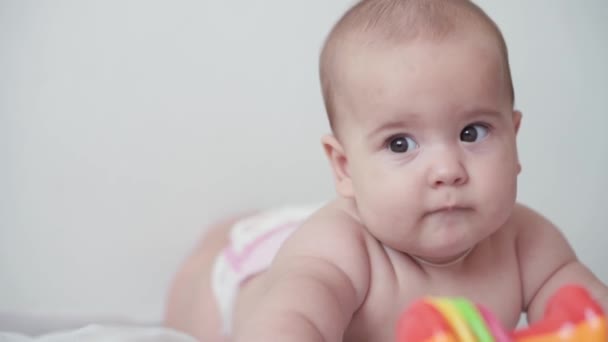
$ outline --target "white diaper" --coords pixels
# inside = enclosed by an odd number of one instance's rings
[[[222,321],[222,330],[225,335],[230,334],[232,327],[232,313],[235,299],[241,283],[248,278],[268,268],[282,244],[300,225],[307,218],[315,211],[319,209],[319,205],[307,207],[286,207],[257,214],[235,223],[230,232],[230,240],[228,244],[215,259],[212,272],[212,289],[219,308]]]

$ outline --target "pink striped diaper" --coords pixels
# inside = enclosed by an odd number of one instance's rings
[[[235,223],[230,233],[230,242],[215,259],[212,274],[212,289],[220,311],[223,333],[229,336],[232,326],[232,313],[235,299],[241,283],[248,278],[268,268],[282,244],[319,206],[309,207],[287,207],[260,213]]]

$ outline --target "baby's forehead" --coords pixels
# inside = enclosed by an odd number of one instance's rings
[[[434,30],[422,27],[411,34],[388,36],[382,32],[378,32],[374,30],[363,31],[355,30],[342,32],[340,38],[335,40],[326,49],[331,51],[327,59],[335,61],[329,65],[337,69],[347,61],[362,56],[369,57],[407,49],[412,50],[418,50],[430,47],[439,47],[445,50],[444,53],[450,53],[450,49],[461,46],[463,42],[478,41],[477,47],[482,45],[498,53],[496,57],[500,59],[507,56],[503,46],[504,42],[493,28],[482,22],[472,22],[453,27],[449,31],[445,31],[439,34]]]
[[[420,74],[432,75],[440,67],[447,65],[451,68],[469,68],[470,78],[495,77],[502,77],[507,72],[506,65],[498,44],[490,37],[480,34],[455,36],[438,40],[432,40],[420,38],[407,42],[396,44],[388,42],[375,42],[371,44],[361,44],[353,43],[349,46],[345,45],[341,54],[336,56],[336,63],[333,73],[336,88],[350,87],[357,82],[363,82],[362,86],[374,85],[368,81],[379,78],[390,79],[416,76]]]
[[[480,35],[447,38],[440,41],[420,39],[400,44],[381,43],[367,44],[352,44],[343,48],[344,53],[340,56],[335,56],[338,60],[334,69],[333,79],[334,93],[338,100],[340,93],[357,91],[366,93],[359,95],[371,96],[379,92],[385,92],[403,82],[422,77],[422,81],[430,80],[445,81],[448,77],[456,78],[455,83],[473,80],[489,84],[496,84],[497,79],[501,82],[508,82],[506,75],[507,71],[498,45],[490,38],[485,38]]]
[[[370,71],[376,63],[383,63],[383,52],[409,46],[423,48],[423,44],[416,43],[426,42],[446,48],[439,53],[449,54],[454,45],[440,45],[444,42],[475,37],[492,48],[491,57],[500,64],[513,102],[513,92],[506,45],[498,27],[479,7],[467,0],[363,0],[348,11],[330,32],[322,51],[320,61],[320,72],[323,95],[332,128],[338,119],[339,106],[340,94],[353,83],[347,78],[363,71]]]
[[[468,112],[478,107],[496,111],[498,107],[505,110],[510,104],[508,85],[498,49],[486,44],[479,44],[478,38],[468,42],[452,41],[436,42],[420,41],[404,47],[381,49],[367,49],[341,64],[342,72],[337,76],[334,102],[336,113],[341,125],[354,122],[358,125],[367,123],[374,124],[383,119],[398,121],[408,114],[413,114],[407,119],[426,119],[430,117],[441,118],[441,114]]]
[[[338,91],[346,75],[373,68],[374,64],[385,63],[390,54],[400,54],[407,59],[403,52],[414,53],[421,50],[432,48],[440,54],[451,54],[453,49],[458,49],[466,42],[477,41],[476,48],[483,46],[488,58],[492,58],[496,62],[504,67],[510,82],[510,72],[508,65],[508,57],[505,44],[501,34],[491,23],[479,19],[466,22],[453,22],[440,27],[436,27],[426,22],[411,28],[411,31],[402,31],[403,27],[398,28],[396,33],[386,29],[362,29],[358,27],[350,27],[346,26],[334,33],[333,39],[328,40],[321,62],[321,75],[325,88],[335,88],[334,92]]]

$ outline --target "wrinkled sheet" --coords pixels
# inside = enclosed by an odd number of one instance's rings
[[[54,332],[34,337],[12,332],[0,332],[0,342],[158,342],[197,342],[194,338],[184,334],[167,328],[147,326],[117,325],[103,325],[91,324],[81,328]]]

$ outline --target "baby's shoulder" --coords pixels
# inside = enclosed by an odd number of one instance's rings
[[[493,234],[487,239],[483,241],[482,245],[488,245],[488,254],[494,254],[499,246],[505,246],[510,249],[515,246],[515,251],[520,252],[522,248],[527,249],[532,241],[549,238],[560,234],[559,230],[545,217],[535,210],[521,203],[516,203],[510,215],[502,227]]]
[[[369,234],[359,220],[354,210],[350,207],[349,203],[341,199],[336,199],[322,206],[305,220],[293,238],[298,241],[304,241],[309,240],[318,245],[334,246],[338,249],[341,247],[359,247],[364,248],[367,239],[369,239]]]
[[[556,226],[547,218],[535,210],[521,203],[517,203],[514,208],[508,223],[510,229],[518,239],[536,237],[540,237],[546,234],[552,234],[558,231],[557,230]]]
[[[359,297],[363,298],[367,291],[370,268],[369,264],[368,239],[366,232],[341,202],[337,200],[324,205],[309,216],[283,244],[278,253],[273,264],[273,270],[278,273],[282,270],[292,270],[296,268],[317,272],[320,279],[336,278],[340,275],[345,276],[356,290]]]
[[[557,250],[563,250],[566,255],[570,248],[565,236],[561,230],[542,214],[535,210],[522,204],[517,204],[514,209],[509,223],[510,227],[511,235],[514,239],[515,246],[519,259],[524,262],[529,259],[540,259],[539,255],[550,254]]]

